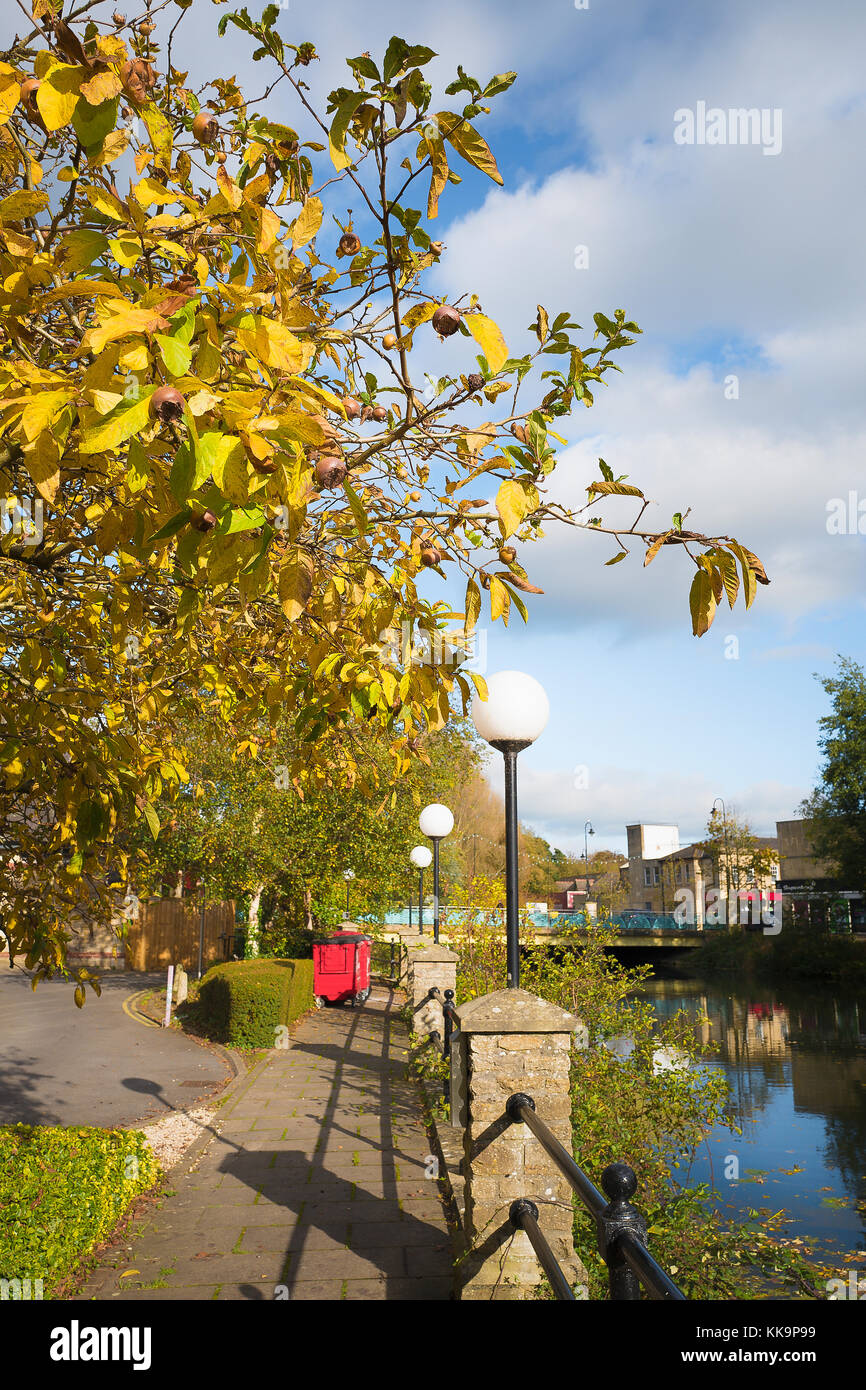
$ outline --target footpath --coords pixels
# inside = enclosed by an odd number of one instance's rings
[[[452,1247],[417,1088],[406,1072],[408,1032],[398,1013],[404,999],[386,986],[376,985],[362,1008],[324,1008],[300,1021],[286,1049],[274,1049],[235,1087],[213,1121],[170,1176],[171,1193],[154,1213],[137,1222],[122,1244],[105,1251],[76,1300],[300,1299],[447,1300],[453,1289]]]

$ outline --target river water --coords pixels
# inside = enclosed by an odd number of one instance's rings
[[[696,1037],[714,1047],[708,1065],[724,1070],[731,1095],[730,1110],[742,1132],[739,1136],[719,1127],[701,1148],[685,1183],[689,1186],[706,1181],[714,1186],[719,1207],[733,1218],[745,1218],[751,1210],[785,1211],[789,1218],[782,1234],[803,1241],[803,1251],[842,1269],[855,1251],[860,1255],[860,1273],[866,1277],[866,997],[846,996],[828,987],[707,982],[698,980],[653,978],[640,992],[662,1017],[684,1008],[694,1017]]]

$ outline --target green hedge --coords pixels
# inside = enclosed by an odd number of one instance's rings
[[[199,995],[203,1021],[222,1042],[242,1047],[275,1047],[279,1025],[289,1025],[313,1006],[313,960],[256,959],[217,965],[207,972],[201,984]]]
[[[18,1126],[0,1127],[0,1280],[43,1280],[42,1295],[48,1298],[57,1284],[76,1268],[82,1256],[99,1242],[106,1239],[138,1194],[151,1187],[160,1175],[157,1161],[140,1132],[111,1129]]]

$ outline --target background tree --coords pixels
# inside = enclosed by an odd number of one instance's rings
[[[350,892],[351,914],[382,913],[396,899],[404,901],[414,886],[407,857],[419,837],[417,822],[420,807],[432,800],[450,800],[453,789],[474,775],[479,756],[476,737],[463,719],[425,738],[417,758],[402,779],[372,795],[365,789],[317,783],[301,794],[286,775],[294,749],[291,735],[281,728],[269,757],[237,755],[231,729],[215,730],[208,719],[190,709],[185,734],[189,779],[179,795],[156,807],[165,827],[156,844],[140,833],[128,860],[133,876],[131,887],[140,894],[154,891],[190,871],[210,897],[252,899],[251,926],[272,937],[277,932],[296,933],[345,914],[345,870],[355,873]],[[366,765],[380,766],[385,781],[389,751],[387,741],[366,731]]]
[[[838,656],[836,675],[820,678],[820,682],[831,703],[831,712],[820,719],[818,742],[823,761],[819,784],[800,806],[801,814],[811,821],[809,837],[815,856],[831,863],[846,887],[852,890],[866,891],[866,673],[861,665],[849,658]]]
[[[715,807],[708,818],[706,838],[698,845],[712,859],[715,882],[724,893],[728,906],[730,927],[740,925],[739,914],[731,905],[731,895],[752,888],[760,888],[778,861],[778,850],[760,843],[747,819],[738,814],[736,808],[729,808],[725,816]]]
[[[364,784],[348,726],[369,718],[388,740],[391,777],[408,772],[419,737],[446,724],[453,692],[464,706],[481,679],[459,669],[487,591],[492,621],[526,613],[522,592],[536,592],[517,549],[554,520],[614,537],[617,561],[637,542],[648,564],[666,544],[685,552],[695,569],[689,598],[694,632],[705,632],[724,593],[733,605],[741,580],[747,606],[765,576],[759,560],[734,540],[685,530],[680,512],[661,533],[639,529],[648,500],[602,461],[581,508],[566,509],[552,491],[563,418],[592,394],[639,331],[622,310],[596,314],[590,342],[568,315],[539,308],[527,348],[514,355],[471,293],[439,305],[423,281],[444,250],[425,227],[463,163],[502,183],[493,153],[474,123],[515,80],[510,71],[480,83],[460,68],[441,105],[423,72],[434,52],[393,37],[384,55],[349,58],[347,81],[316,111],[303,75],[318,56],[310,43],[285,43],[274,4],[255,22],[244,9],[219,18],[232,68],[239,33],[247,36],[266,72],[263,93],[245,94],[230,76],[193,89],[170,58],[177,25],[210,22],[210,4],[126,20],[90,0],[63,16],[63,0],[33,0],[34,24],[0,57],[0,491],[20,510],[45,505],[44,527],[14,526],[0,541],[0,759],[4,780],[0,818],[14,861],[3,903],[12,948],[40,973],[64,967],[65,925],[76,904],[103,899],[116,828],[132,807],[158,837],[157,801],[188,778],[177,712],[190,699],[236,730],[241,751],[261,727],[291,720],[297,750],[289,775],[298,789],[323,781]],[[411,364],[415,335],[439,333],[444,374],[424,383]],[[420,576],[444,578],[446,564],[466,581],[462,623]],[[610,495],[635,498],[632,525],[603,525]],[[424,664],[404,655],[420,634],[454,657]],[[398,632],[404,656],[394,665],[382,633]],[[478,349],[467,373],[458,347]],[[270,119],[276,99],[292,126]],[[423,179],[427,205],[411,206]]]

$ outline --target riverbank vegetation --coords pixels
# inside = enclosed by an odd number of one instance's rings
[[[650,966],[624,967],[607,949],[615,934],[601,923],[554,955],[543,944],[524,947],[521,962],[521,986],[579,1015],[588,1030],[588,1048],[573,1050],[571,1090],[573,1142],[575,1158],[597,1185],[605,1165],[622,1160],[633,1166],[638,1180],[637,1203],[648,1221],[650,1248],[690,1299],[824,1298],[824,1282],[833,1272],[807,1261],[782,1233],[784,1213],[753,1212],[747,1223],[731,1223],[718,1208],[708,1184],[690,1185],[691,1166],[711,1130],[723,1124],[735,1132],[724,1075],[702,1064],[711,1050],[695,1040],[693,1019],[683,1010],[659,1020],[648,1001],[634,997],[651,973]],[[506,986],[505,944],[495,918],[502,887],[491,881],[476,881],[468,898],[476,910],[462,927],[449,929],[450,945],[459,954],[457,1003]],[[590,1275],[590,1298],[606,1298],[606,1270],[598,1254],[593,1221],[578,1207],[575,1214],[575,1245]]]
[[[811,926],[791,923],[775,937],[766,937],[762,933],[741,931],[720,933],[709,938],[689,955],[689,972],[708,978],[733,975],[760,980],[814,981],[849,988],[866,988],[866,944],[849,935],[828,933]]]

